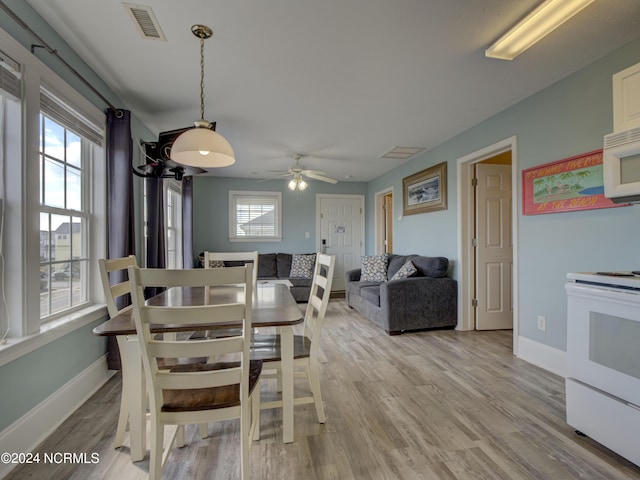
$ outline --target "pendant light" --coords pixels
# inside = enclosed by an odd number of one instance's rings
[[[179,164],[203,168],[212,168],[229,166],[235,163],[235,156],[232,147],[224,137],[211,129],[211,123],[204,119],[204,40],[212,37],[212,31],[209,27],[202,25],[192,25],[191,30],[195,36],[200,38],[200,107],[201,119],[194,122],[195,128],[188,130],[177,137],[172,146],[170,154],[170,158]]]

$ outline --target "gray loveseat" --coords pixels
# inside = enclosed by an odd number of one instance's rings
[[[356,310],[392,336],[407,331],[456,326],[457,320],[457,281],[447,277],[449,263],[447,258],[389,254],[386,282],[361,282],[361,269],[346,271],[346,299],[348,306]],[[391,280],[394,275],[409,259],[414,264],[417,270],[413,277]]]

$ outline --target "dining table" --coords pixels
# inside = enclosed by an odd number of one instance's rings
[[[303,322],[303,314],[286,285],[275,283],[258,283],[252,296],[252,328],[276,327],[281,337],[282,373],[282,427],[284,443],[292,443],[294,438],[294,369],[293,326]],[[127,342],[119,342],[122,365],[123,396],[127,398],[129,413],[130,453],[132,461],[139,461],[144,459],[147,450],[146,439],[146,424],[147,394],[140,347],[137,337],[132,308],[129,307],[93,329],[94,334],[100,336],[124,336]],[[147,305],[164,306],[187,306],[244,302],[244,285],[226,285],[211,287],[172,287],[146,300]],[[151,326],[152,333],[170,334],[184,332],[208,331],[241,327],[241,322],[192,325],[179,324],[173,325]]]

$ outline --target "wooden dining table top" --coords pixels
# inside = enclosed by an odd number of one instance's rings
[[[252,316],[252,327],[267,327],[290,326],[301,323],[303,319],[303,313],[286,286],[281,284],[259,283],[253,295]],[[244,286],[227,285],[218,287],[177,287],[171,288],[147,300],[147,305],[168,306],[191,306],[207,304],[218,304],[235,303],[244,301]],[[135,335],[136,331],[131,306],[117,315],[94,328],[92,333],[101,336]],[[155,333],[178,332],[187,332],[201,330],[226,329],[241,326],[241,321],[225,323],[190,325],[180,324],[159,326],[155,328],[151,325],[151,331]]]

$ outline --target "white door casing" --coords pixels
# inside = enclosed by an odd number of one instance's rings
[[[513,264],[512,260],[513,250],[511,221],[512,211],[511,165],[476,164],[477,185],[476,190],[476,238],[477,242],[476,261],[476,295],[477,301],[475,330],[513,329],[513,301],[512,290]]]
[[[317,209],[317,250],[336,257],[332,287],[332,291],[340,291],[345,289],[345,272],[351,269],[358,268],[361,262],[361,257],[364,253],[364,197],[360,195],[340,195],[318,194],[316,199]]]

